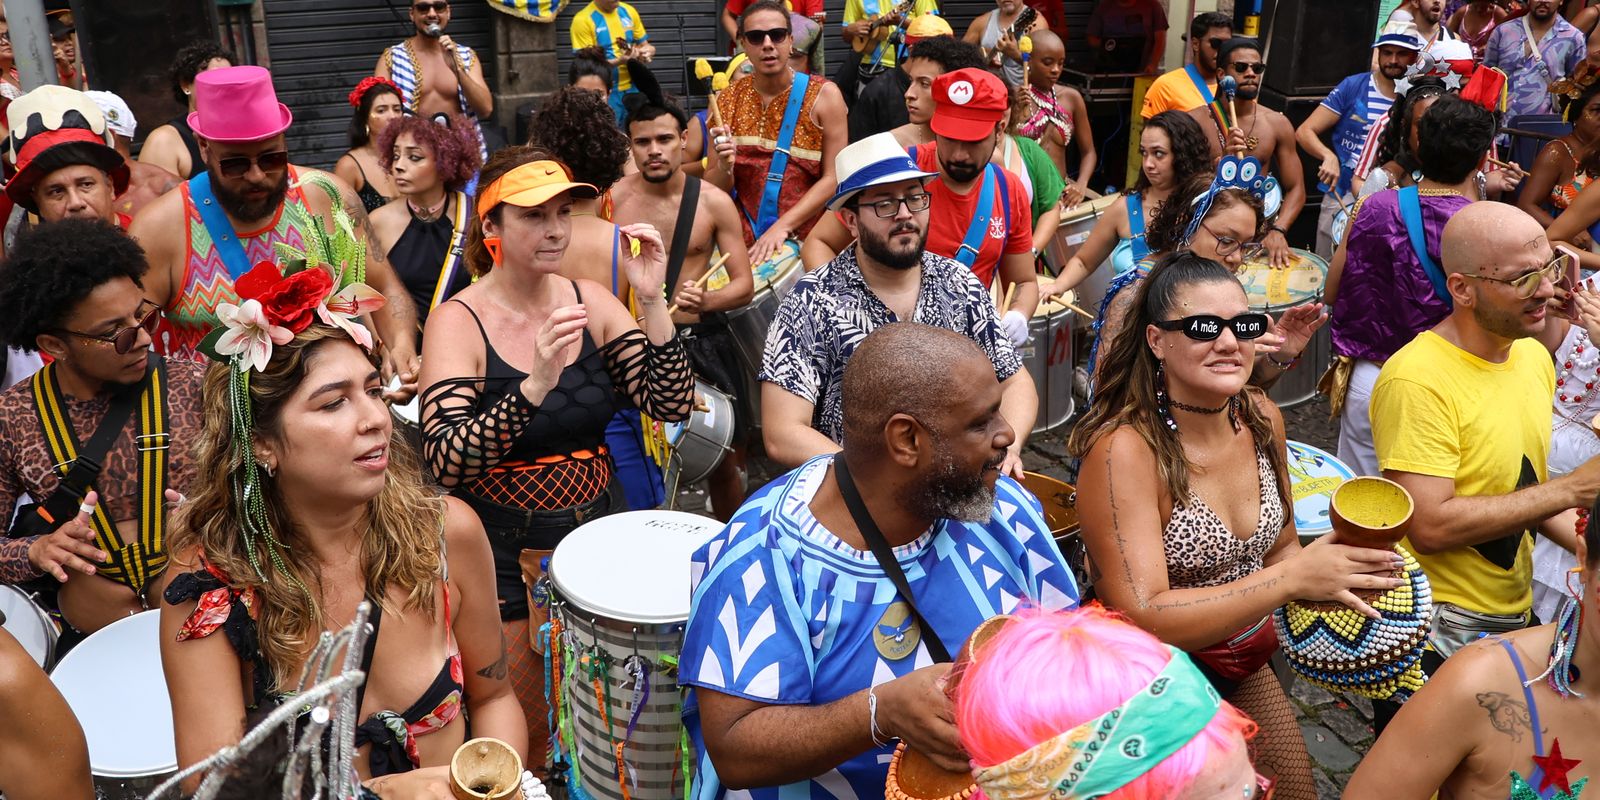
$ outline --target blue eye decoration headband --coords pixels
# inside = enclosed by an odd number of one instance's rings
[[[1207,191],[1192,200],[1193,213],[1183,238],[1184,243],[1191,241],[1209,211],[1217,193],[1227,189],[1243,189],[1264,202],[1269,194],[1277,188],[1277,180],[1267,175],[1260,161],[1253,157],[1242,157],[1227,155],[1220,159],[1213,181]]]

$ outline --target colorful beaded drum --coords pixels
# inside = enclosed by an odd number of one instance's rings
[[[1405,700],[1426,682],[1420,663],[1432,613],[1431,587],[1413,556],[1397,544],[1408,527],[1413,506],[1409,494],[1397,484],[1381,478],[1363,477],[1344,482],[1333,494],[1330,510],[1337,543],[1391,549],[1403,555],[1404,565],[1396,575],[1407,580],[1404,586],[1382,592],[1357,592],[1382,616],[1375,620],[1339,603],[1294,601],[1273,612],[1274,625],[1289,666],[1308,682],[1325,688],[1380,699]]]

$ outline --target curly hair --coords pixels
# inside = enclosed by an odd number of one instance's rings
[[[492,154],[481,170],[473,209],[481,208],[484,194],[497,180],[519,166],[541,160],[557,160],[551,153],[532,145],[518,145],[501,148]],[[483,232],[481,223],[468,226],[465,256],[469,272],[475,278],[487,275],[493,266],[493,261],[483,242]],[[487,210],[487,218],[499,224],[501,220],[502,210],[498,205]]]
[[[1144,129],[1156,128],[1164,131],[1168,135],[1173,162],[1174,186],[1182,186],[1193,175],[1212,172],[1212,161],[1210,150],[1210,142],[1197,122],[1187,112],[1173,111],[1164,111],[1143,122]],[[1136,193],[1150,189],[1150,181],[1141,168],[1133,189]]]
[[[939,64],[946,73],[965,68],[983,69],[988,65],[979,46],[948,36],[934,36],[917,41],[911,48],[905,59],[925,59]]]
[[[609,92],[613,87],[612,70],[604,50],[597,46],[576,50],[569,65],[568,86],[575,84],[580,78],[591,75],[600,78]]]
[[[1389,121],[1382,133],[1374,164],[1383,165],[1392,161],[1398,163],[1408,172],[1420,168],[1420,162],[1415,154],[1410,151],[1408,137],[1414,122],[1414,110],[1419,101],[1440,96],[1446,93],[1446,87],[1442,79],[1435,77],[1421,77],[1412,79],[1410,90],[1405,94],[1397,96],[1389,111]]]
[[[354,110],[349,124],[347,134],[350,148],[355,149],[366,145],[369,140],[368,121],[373,107],[381,97],[388,96],[401,97],[397,91],[383,84],[377,84],[367,90]]]
[[[14,243],[0,271],[0,340],[24,350],[37,351],[36,337],[60,328],[67,317],[94,289],[117,277],[126,277],[142,288],[142,278],[149,268],[143,249],[115,226],[100,220],[67,219],[43,224],[22,232]]]
[[[477,127],[460,114],[450,115],[448,125],[438,123],[427,117],[405,115],[388,125],[380,135],[377,146],[380,165],[386,173],[391,172],[395,159],[394,147],[400,136],[409,134],[414,142],[430,151],[433,155],[435,172],[450,192],[462,190],[482,165]]]
[[[568,86],[548,96],[533,117],[528,144],[546,149],[571,170],[575,180],[592,184],[604,193],[623,176],[625,164],[631,155],[627,136],[617,127],[615,114],[606,101],[593,92]]]
[[[1161,204],[1146,227],[1146,241],[1152,253],[1170,253],[1187,247],[1184,235],[1192,221],[1194,206],[1191,201],[1209,190],[1213,179],[1211,173],[1199,173],[1191,176],[1174,190],[1172,201]],[[1207,213],[1240,205],[1246,206],[1254,212],[1258,232],[1265,220],[1262,201],[1243,189],[1231,188],[1218,192]]]
[[[228,61],[230,65],[238,64],[237,56],[232,52],[209,40],[197,40],[178,50],[169,68],[169,79],[174,98],[181,105],[187,108],[189,99],[183,88],[184,84],[192,84],[198,74],[203,71],[212,60],[221,59]]]
[[[276,482],[268,477],[263,488],[268,518],[284,547],[277,552],[293,581],[268,565],[259,576],[247,557],[231,476],[223,468],[236,457],[230,383],[234,378],[231,366],[212,364],[205,377],[203,423],[194,451],[199,463],[216,465],[211,478],[193,484],[181,512],[175,516],[168,550],[184,562],[198,567],[201,560],[220,571],[231,588],[255,594],[259,645],[272,672],[272,685],[280,692],[298,680],[300,658],[325,628],[320,607],[299,588],[321,586],[320,567],[306,538],[312,533],[299,528],[289,515]],[[439,534],[445,500],[425,487],[418,457],[396,428],[388,444],[389,465],[383,489],[367,503],[368,525],[360,548],[365,596],[384,602],[384,611],[398,611],[382,600],[392,584],[405,590],[404,608],[432,615],[443,559]],[[318,323],[307,328],[287,344],[275,347],[266,370],[251,373],[248,386],[254,426],[249,436],[255,441],[283,435],[282,411],[322,351],[329,346],[356,345],[343,330]]]

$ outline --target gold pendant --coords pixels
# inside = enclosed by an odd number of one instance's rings
[[[1259,139],[1254,136],[1248,136],[1245,141],[1248,151],[1253,153],[1259,144]]]

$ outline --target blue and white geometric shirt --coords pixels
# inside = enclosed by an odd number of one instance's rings
[[[706,753],[700,729],[694,686],[769,704],[822,705],[933,664],[906,605],[871,553],[859,551],[834,536],[813,517],[808,506],[826,477],[833,456],[819,456],[772,482],[746,501],[723,531],[700,548],[691,559],[692,604],[680,660],[680,683],[688,688],[683,715],[697,753],[694,800],[720,800],[726,796],[756,800],[863,800],[882,797],[892,747],[868,750],[825,774],[795,784],[724,793]],[[1076,607],[1079,592],[1042,515],[1038,499],[1004,475],[997,480],[994,513],[984,524],[941,520],[915,540],[894,550],[917,605],[950,653],[954,655],[981,621],[1026,603],[1052,610]]]

